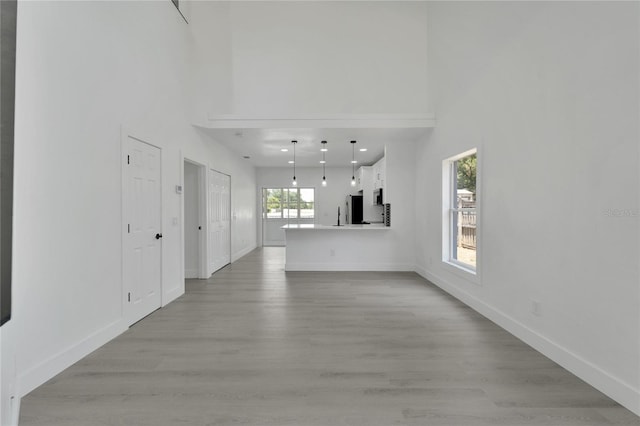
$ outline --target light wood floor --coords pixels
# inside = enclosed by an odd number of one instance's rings
[[[639,425],[639,418],[456,300],[413,273],[283,273],[284,253],[282,247],[256,250],[206,281],[189,280],[186,295],[135,325],[131,329],[22,399],[21,426],[166,425],[354,425],[507,426],[530,425]]]

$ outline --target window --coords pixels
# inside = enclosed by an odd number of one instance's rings
[[[314,188],[300,188],[299,195],[299,217],[305,219],[314,219]]]
[[[264,218],[282,218],[282,205],[283,189],[264,189],[263,197],[264,203]]]
[[[443,161],[443,198],[446,216],[443,221],[443,260],[449,263],[462,268],[475,274],[477,262],[477,157],[477,150],[474,149]]]
[[[298,188],[283,189],[283,218],[299,218],[298,209],[298,203],[299,199],[298,194]]]
[[[280,219],[284,218],[291,219],[313,219],[315,208],[315,192],[314,188],[265,188],[263,191],[263,217],[267,219]]]

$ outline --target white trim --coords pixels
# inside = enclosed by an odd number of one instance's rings
[[[286,220],[288,225],[291,221],[295,221],[299,223],[302,221],[310,221],[315,223],[318,218],[316,214],[318,204],[316,200],[317,188],[314,186],[281,186],[274,186],[262,187],[259,194],[261,201],[260,215],[263,221],[272,222],[270,221]],[[281,190],[283,195],[285,190],[297,189],[298,199],[296,211],[296,217],[284,217],[284,205],[281,198],[281,217],[264,217],[266,210],[265,190],[269,189],[276,190]],[[302,189],[309,189],[313,190],[314,200],[313,217],[301,217],[300,210],[301,212],[300,205],[301,195],[300,193]],[[290,204],[287,198],[287,205],[291,206]]]
[[[443,260],[441,264],[447,271],[452,273],[458,276],[463,279],[478,285],[481,285],[481,282],[477,273],[477,271],[470,268],[467,268],[465,264],[461,262],[449,261]]]
[[[236,217],[235,213],[233,192],[232,191],[233,179],[230,173],[228,174],[229,178],[229,264],[233,263],[233,243],[234,229]]]
[[[178,230],[179,234],[178,240],[181,242],[181,246],[180,250],[181,254],[180,259],[180,281],[184,284],[187,274],[185,270],[186,269],[185,254],[185,231],[184,220],[185,216],[184,209],[184,188],[185,184],[184,177],[185,169],[184,165],[185,159],[182,150],[179,150],[179,157],[181,161],[179,165],[179,184],[183,190],[180,194],[180,200],[179,223],[180,225]]]
[[[124,332],[129,328],[123,319],[119,319],[92,333],[87,337],[79,342],[74,344],[36,365],[18,376],[18,383],[17,390],[19,397],[24,397],[33,390],[100,347]]]
[[[382,271],[400,271],[413,272],[415,268],[414,264],[404,263],[333,263],[293,263],[289,262],[285,264],[285,271]]]
[[[285,240],[264,240],[262,246],[265,247],[286,247],[286,243]]]
[[[258,187],[257,189],[258,193],[256,199],[258,202],[256,209],[256,219],[257,223],[256,236],[256,244],[259,246],[264,246],[264,222],[263,224],[264,216],[264,190]]]
[[[442,248],[441,265],[448,271],[470,282],[478,285],[482,285],[481,265],[482,255],[481,245],[482,241],[482,213],[481,148],[481,144],[477,144],[476,146],[458,154],[447,157],[442,160],[442,214],[441,218],[442,238]],[[471,264],[468,266],[464,263],[451,258],[451,234],[452,234],[450,217],[452,200],[451,182],[454,177],[452,174],[452,163],[475,153],[477,159],[476,168],[476,206],[474,209],[476,213],[476,264],[474,268]]]
[[[248,247],[233,254],[232,253],[231,259],[231,263],[235,262],[257,248],[257,245],[253,245]]]
[[[197,279],[199,278],[198,269],[185,269],[184,274],[184,278],[187,279]]]
[[[184,294],[185,292],[184,286],[178,285],[163,295],[161,308],[166,306],[173,301]],[[182,282],[184,283],[184,279]]]
[[[184,191],[181,197],[181,242],[182,240],[181,253],[182,263],[181,268],[184,274],[183,281],[187,278],[192,279],[206,279],[212,274],[207,274],[207,252],[208,248],[207,241],[208,230],[207,205],[207,172],[208,164],[201,163],[184,156],[181,151],[181,184],[184,189],[184,163],[187,162],[198,168],[198,203],[198,219],[201,227],[199,235],[199,266],[192,277],[192,271],[185,271],[185,249],[184,196]]]
[[[120,267],[121,271],[121,277],[120,287],[121,291],[120,298],[121,301],[120,312],[121,319],[125,317],[125,295],[126,291],[125,286],[125,238],[126,216],[125,211],[126,207],[125,196],[128,190],[126,186],[127,182],[126,176],[127,170],[127,140],[129,132],[125,126],[121,126],[120,133],[121,175],[120,173],[121,185],[120,204],[121,222],[120,244],[121,254],[120,259],[121,263]]]
[[[19,377],[16,376],[16,362],[15,355],[13,355],[13,370],[10,378],[4,377],[0,383],[10,382],[13,381],[13,383],[9,385],[9,395],[4,394],[0,391],[3,399],[8,398],[9,400],[9,414],[3,416],[0,405],[0,423],[4,419],[8,417],[8,426],[17,426],[20,415],[21,400],[22,396],[20,392],[20,382]]]
[[[206,122],[201,127],[214,129],[231,128],[428,128],[435,127],[435,117],[434,113],[408,114],[313,114],[263,115],[246,115],[218,114],[208,113]]]
[[[207,171],[208,165],[202,163],[200,167],[199,186],[200,196],[199,200],[202,204],[200,205],[199,220],[201,224],[199,244],[200,242],[200,258],[199,279],[207,279],[211,274],[207,275],[207,252],[208,248],[207,243],[208,228],[207,223],[208,222],[207,215]]]
[[[476,145],[476,208],[476,263],[475,272],[478,285],[482,285],[483,261],[483,251],[482,246],[484,239],[483,240],[484,225],[483,221],[484,213],[483,180],[484,148],[482,141]]]
[[[10,422],[10,426],[18,426],[18,421],[20,412],[21,404],[21,397],[16,395],[13,399],[11,405]],[[16,392],[18,390],[17,386],[16,388]]]
[[[209,187],[210,174],[212,169],[210,163],[206,163],[203,174],[204,178],[204,209],[205,213],[203,226],[204,238],[205,256],[204,261],[205,263],[203,271],[203,279],[207,279],[215,272],[210,269],[213,262],[213,250],[210,244],[209,229],[209,216],[208,216],[210,200]]]
[[[626,383],[603,370],[596,365],[586,360],[501,311],[491,306],[439,276],[428,271],[424,268],[416,266],[414,271],[435,285],[473,309],[561,366],[636,414],[640,416],[640,390],[633,388],[630,384]]]

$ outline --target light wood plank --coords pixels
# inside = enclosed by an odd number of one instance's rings
[[[135,325],[131,329],[31,393],[22,400],[21,426],[164,425],[422,425],[441,426],[524,425],[639,425],[638,417],[414,273],[344,272],[284,272],[284,248],[260,248],[213,275],[208,281],[189,280],[186,295]]]

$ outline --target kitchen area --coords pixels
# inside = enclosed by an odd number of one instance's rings
[[[345,224],[355,225],[380,224],[387,226],[391,226],[391,205],[385,201],[386,192],[384,187],[386,167],[385,157],[383,157],[370,166],[360,166],[355,173],[355,184],[352,188],[357,192],[347,195],[345,203]]]
[[[413,141],[419,133],[417,129],[377,129],[326,129],[310,131],[304,139],[298,129],[295,160],[291,141],[279,140],[263,148],[269,155],[263,155],[263,166],[256,169],[257,195],[256,199],[260,214],[258,220],[258,244],[263,247],[281,247],[285,252],[285,271],[411,271],[415,262],[414,238],[415,232],[414,223],[416,212],[413,202],[416,190],[414,176],[416,166],[413,154]],[[320,142],[324,140],[328,142],[324,160]],[[358,139],[355,148],[349,141]]]
[[[286,264],[285,271],[309,271],[328,270],[339,271],[362,270],[378,270],[386,266],[369,261],[384,250],[385,233],[391,230],[391,205],[385,201],[385,182],[386,162],[384,156],[371,165],[352,168],[351,184],[343,205],[336,207],[335,222],[327,224],[315,223],[289,223],[282,226],[285,236]]]

